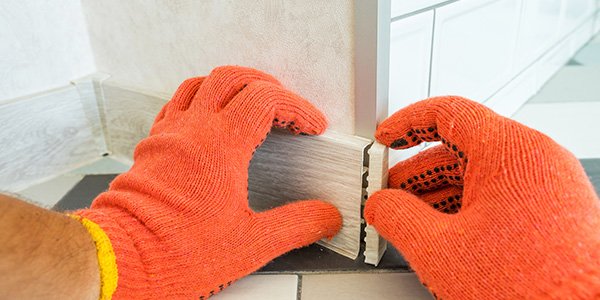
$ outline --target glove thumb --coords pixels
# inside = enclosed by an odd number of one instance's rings
[[[405,255],[411,252],[417,251],[430,243],[440,232],[448,227],[450,221],[448,215],[438,211],[414,195],[402,190],[388,189],[379,191],[372,195],[366,202],[364,212],[364,216],[366,220],[370,225],[374,226],[378,233],[393,244]]]
[[[252,231],[256,235],[256,240],[266,251],[262,252],[273,257],[266,258],[270,260],[296,248],[306,246],[324,238],[331,238],[341,229],[342,221],[341,215],[333,205],[317,200],[297,202],[278,207],[255,215]]]

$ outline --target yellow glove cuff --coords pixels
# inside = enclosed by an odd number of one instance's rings
[[[96,224],[89,220],[76,215],[67,215],[77,220],[88,230],[94,241],[96,246],[101,278],[101,300],[110,300],[117,287],[118,277],[116,258],[112,245],[108,237],[102,229]]]

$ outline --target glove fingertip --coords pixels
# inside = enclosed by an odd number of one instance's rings
[[[368,224],[373,225],[376,223],[376,218],[379,212],[383,209],[382,206],[385,206],[384,202],[388,199],[387,195],[390,190],[382,190],[375,193],[368,198],[365,204],[364,212],[364,216],[365,220]]]
[[[424,225],[430,226],[442,221],[446,218],[445,214],[439,212],[416,196],[405,191],[393,189],[386,189],[375,193],[366,201],[364,212],[364,217],[368,224],[373,225],[382,235],[391,237],[400,231],[421,232]]]
[[[328,126],[328,121],[324,114],[307,101],[297,96],[296,105],[290,105],[289,107],[283,108],[277,112],[273,121],[273,126],[275,127],[288,129],[292,133],[298,135],[319,135],[325,132]]]
[[[306,132],[309,134],[314,135],[319,135],[323,134],[326,130],[328,126],[328,122],[325,116],[319,111],[315,109],[316,112],[315,112],[313,116],[313,120],[311,120],[311,128],[310,132]]]
[[[329,240],[335,236],[341,229],[342,225],[342,218],[341,214],[337,208],[331,204],[318,200],[309,200],[303,202],[306,206],[306,210],[310,211],[315,217],[314,218],[318,220],[316,224],[323,229],[323,238],[327,238]]]

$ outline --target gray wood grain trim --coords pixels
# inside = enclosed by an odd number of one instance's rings
[[[86,117],[88,118],[93,134],[94,139],[98,150],[98,155],[110,154],[109,149],[110,146],[107,140],[108,135],[106,121],[106,116],[104,108],[104,99],[102,87],[102,82],[110,76],[100,73],[97,73],[72,81],[79,93]]]
[[[98,152],[93,137],[93,132],[84,111],[77,89],[72,85],[35,96],[0,105],[0,190],[16,191],[54,176],[69,169],[76,167],[96,157]]]
[[[389,163],[388,164],[389,152],[388,147],[375,141],[369,150],[369,173],[367,179],[368,183],[367,192],[368,196],[369,196],[378,191],[387,188]],[[381,259],[387,248],[387,243],[377,232],[374,227],[367,224],[365,228],[366,235],[365,238],[365,249],[364,253],[365,259],[365,263],[377,265]]]
[[[147,137],[156,116],[164,104],[168,102],[170,98],[165,95],[153,95],[128,88],[117,84],[109,79],[103,82],[104,100],[108,138],[111,152],[120,159],[129,162],[133,162],[133,152],[136,145],[143,139]]]
[[[252,209],[259,211],[294,201],[313,199],[321,200],[336,206],[342,215],[343,225],[339,233],[329,242],[321,241],[321,245],[353,259],[358,256],[360,245],[362,183],[363,149],[372,142],[362,138],[330,132],[320,136],[298,136],[274,131],[256,153],[250,164],[249,187],[249,198]]]

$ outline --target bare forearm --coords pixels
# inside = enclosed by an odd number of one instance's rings
[[[95,246],[91,237],[85,228],[77,221],[65,215],[40,208],[17,199],[0,194],[0,253],[0,299],[98,299],[100,295],[100,278]]]

